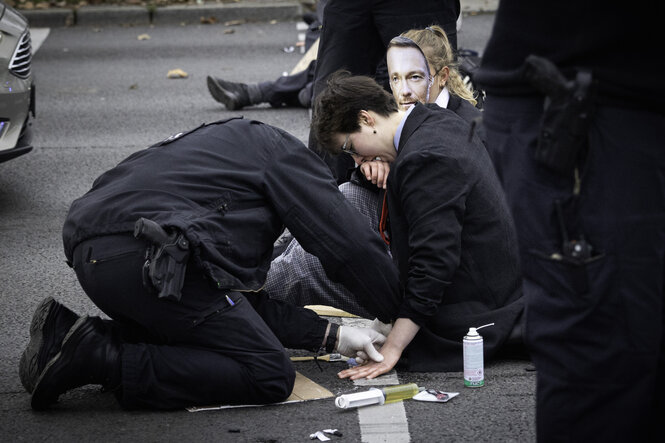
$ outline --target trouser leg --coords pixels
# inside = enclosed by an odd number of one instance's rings
[[[282,76],[274,81],[259,83],[259,87],[264,98],[268,102],[274,107],[290,106],[291,107],[299,107],[303,106],[299,97],[302,91],[312,82],[316,61],[312,60],[306,69],[293,75]]]
[[[128,235],[101,237],[84,242],[75,249],[74,265],[82,287],[94,303],[115,321],[115,327],[121,331],[131,331],[122,345],[122,376],[121,405],[130,408],[140,407],[170,409],[195,405],[229,403],[268,403],[283,400],[290,394],[295,377],[295,373],[284,348],[244,296],[238,293],[230,293],[234,306],[226,300],[224,292],[212,288],[198,269],[190,262],[180,302],[161,299],[143,289],[141,273],[145,245]]]
[[[658,134],[664,123],[663,117],[644,112],[601,107],[596,112],[590,133],[590,150],[581,171],[580,193],[574,195],[574,178],[557,176],[537,166],[531,157],[538,133],[538,117],[543,101],[502,99],[492,97],[487,99],[484,120],[488,134],[488,147],[499,170],[517,228],[525,277],[526,317],[526,341],[537,369],[537,433],[540,441],[627,441],[644,439],[656,426],[654,411],[663,409],[657,393],[662,391],[663,314],[665,246],[665,155]],[[594,248],[592,259],[582,264],[570,264],[556,258],[552,253],[561,251],[563,226],[575,238],[582,234]],[[554,200],[561,200],[563,223],[558,222]]]

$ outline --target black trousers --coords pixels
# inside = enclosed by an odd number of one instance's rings
[[[534,162],[533,157],[543,105],[542,99],[487,96],[484,114],[489,149],[503,184],[517,229],[525,278],[526,316],[526,341],[537,370],[537,433],[539,441],[645,441],[647,437],[664,436],[665,354],[665,152],[662,139],[665,115],[600,105],[596,110],[589,135],[589,150],[580,170],[579,192],[576,192],[574,177],[554,174]],[[581,264],[569,264],[551,255],[562,250],[562,233],[565,228],[571,240],[583,237],[593,246],[592,258]],[[555,201],[560,201],[561,223],[557,214]]]
[[[263,96],[270,105],[277,108],[286,106],[289,107],[302,107],[309,108],[311,103],[311,97],[316,60],[312,60],[306,69],[293,75],[282,76],[274,81],[269,81],[258,83]]]
[[[328,77],[337,70],[344,69],[355,75],[374,76],[380,63],[384,59],[387,46],[392,38],[410,29],[421,29],[433,24],[438,24],[444,29],[454,50],[457,49],[456,21],[460,12],[460,0],[416,0],[408,2],[401,0],[329,0],[325,7],[314,81],[313,98],[325,89]],[[339,184],[348,181],[348,169],[354,166],[349,156],[339,156],[333,157],[319,149],[314,137],[310,134],[309,147],[319,154],[332,170]],[[389,91],[387,71],[378,70],[380,77],[376,79]]]
[[[146,244],[128,234],[99,237],[82,242],[75,250],[73,262],[80,284],[93,302],[113,320],[109,323],[122,338],[122,387],[119,399],[122,406],[128,408],[174,409],[197,405],[226,404],[260,404],[281,401],[290,396],[295,378],[295,371],[283,346],[246,297],[237,292],[222,292],[211,287],[197,268],[189,263],[180,302],[159,299],[143,287],[141,271]]]

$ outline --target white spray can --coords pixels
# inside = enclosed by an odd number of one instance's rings
[[[463,353],[464,375],[464,381],[465,387],[480,387],[484,386],[484,371],[483,338],[478,334],[478,330],[485,327],[495,325],[492,323],[477,328],[471,327],[466,336],[463,337]]]

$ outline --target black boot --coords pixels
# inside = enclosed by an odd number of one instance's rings
[[[31,405],[34,410],[42,410],[58,400],[59,395],[71,389],[89,384],[101,384],[105,390],[114,390],[120,386],[121,378],[121,344],[99,317],[82,317],[77,321],[64,338],[60,352],[48,363],[40,375],[33,392]]]
[[[250,105],[262,103],[266,101],[258,85],[259,84],[248,84],[231,82],[218,78],[207,76],[207,83],[208,89],[215,100],[225,105],[228,110],[237,110]]]
[[[47,297],[38,305],[32,319],[30,327],[30,340],[20,359],[19,368],[20,379],[27,392],[32,393],[35,385],[40,374],[49,361],[59,352],[63,340],[66,334],[75,323],[79,316],[51,297]]]

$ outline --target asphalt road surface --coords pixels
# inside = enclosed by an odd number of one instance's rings
[[[182,130],[238,114],[284,128],[305,142],[308,133],[309,111],[302,109],[272,109],[266,105],[230,113],[209,97],[204,80],[211,73],[233,80],[258,81],[273,79],[294,67],[301,55],[282,51],[297,42],[295,23],[263,23],[228,27],[221,25],[86,28],[82,27],[52,29],[34,58],[37,89],[34,152],[0,165],[0,340],[0,441],[211,441],[282,442],[305,441],[317,430],[337,427],[344,435],[331,441],[535,441],[534,404],[535,377],[528,362],[504,360],[486,365],[486,386],[478,389],[464,388],[461,373],[394,373],[379,382],[383,384],[414,382],[423,387],[460,392],[459,396],[444,405],[409,401],[391,405],[347,411],[338,410],[331,399],[296,404],[204,412],[177,412],[122,411],[111,396],[90,385],[66,394],[55,408],[37,414],[30,409],[30,398],[20,384],[17,369],[20,355],[28,340],[28,327],[34,307],[49,294],[82,314],[100,314],[78,286],[75,276],[63,261],[61,227],[71,201],[89,189],[95,178],[131,153]],[[346,365],[342,363],[323,363],[321,372],[313,362],[296,363],[297,370],[337,395],[367,389],[364,385],[338,379],[335,374]],[[493,15],[465,16],[459,37],[460,47],[482,50],[491,30]],[[167,71],[178,68],[190,74],[186,79],[167,79]],[[145,33],[150,39],[138,39]]]

